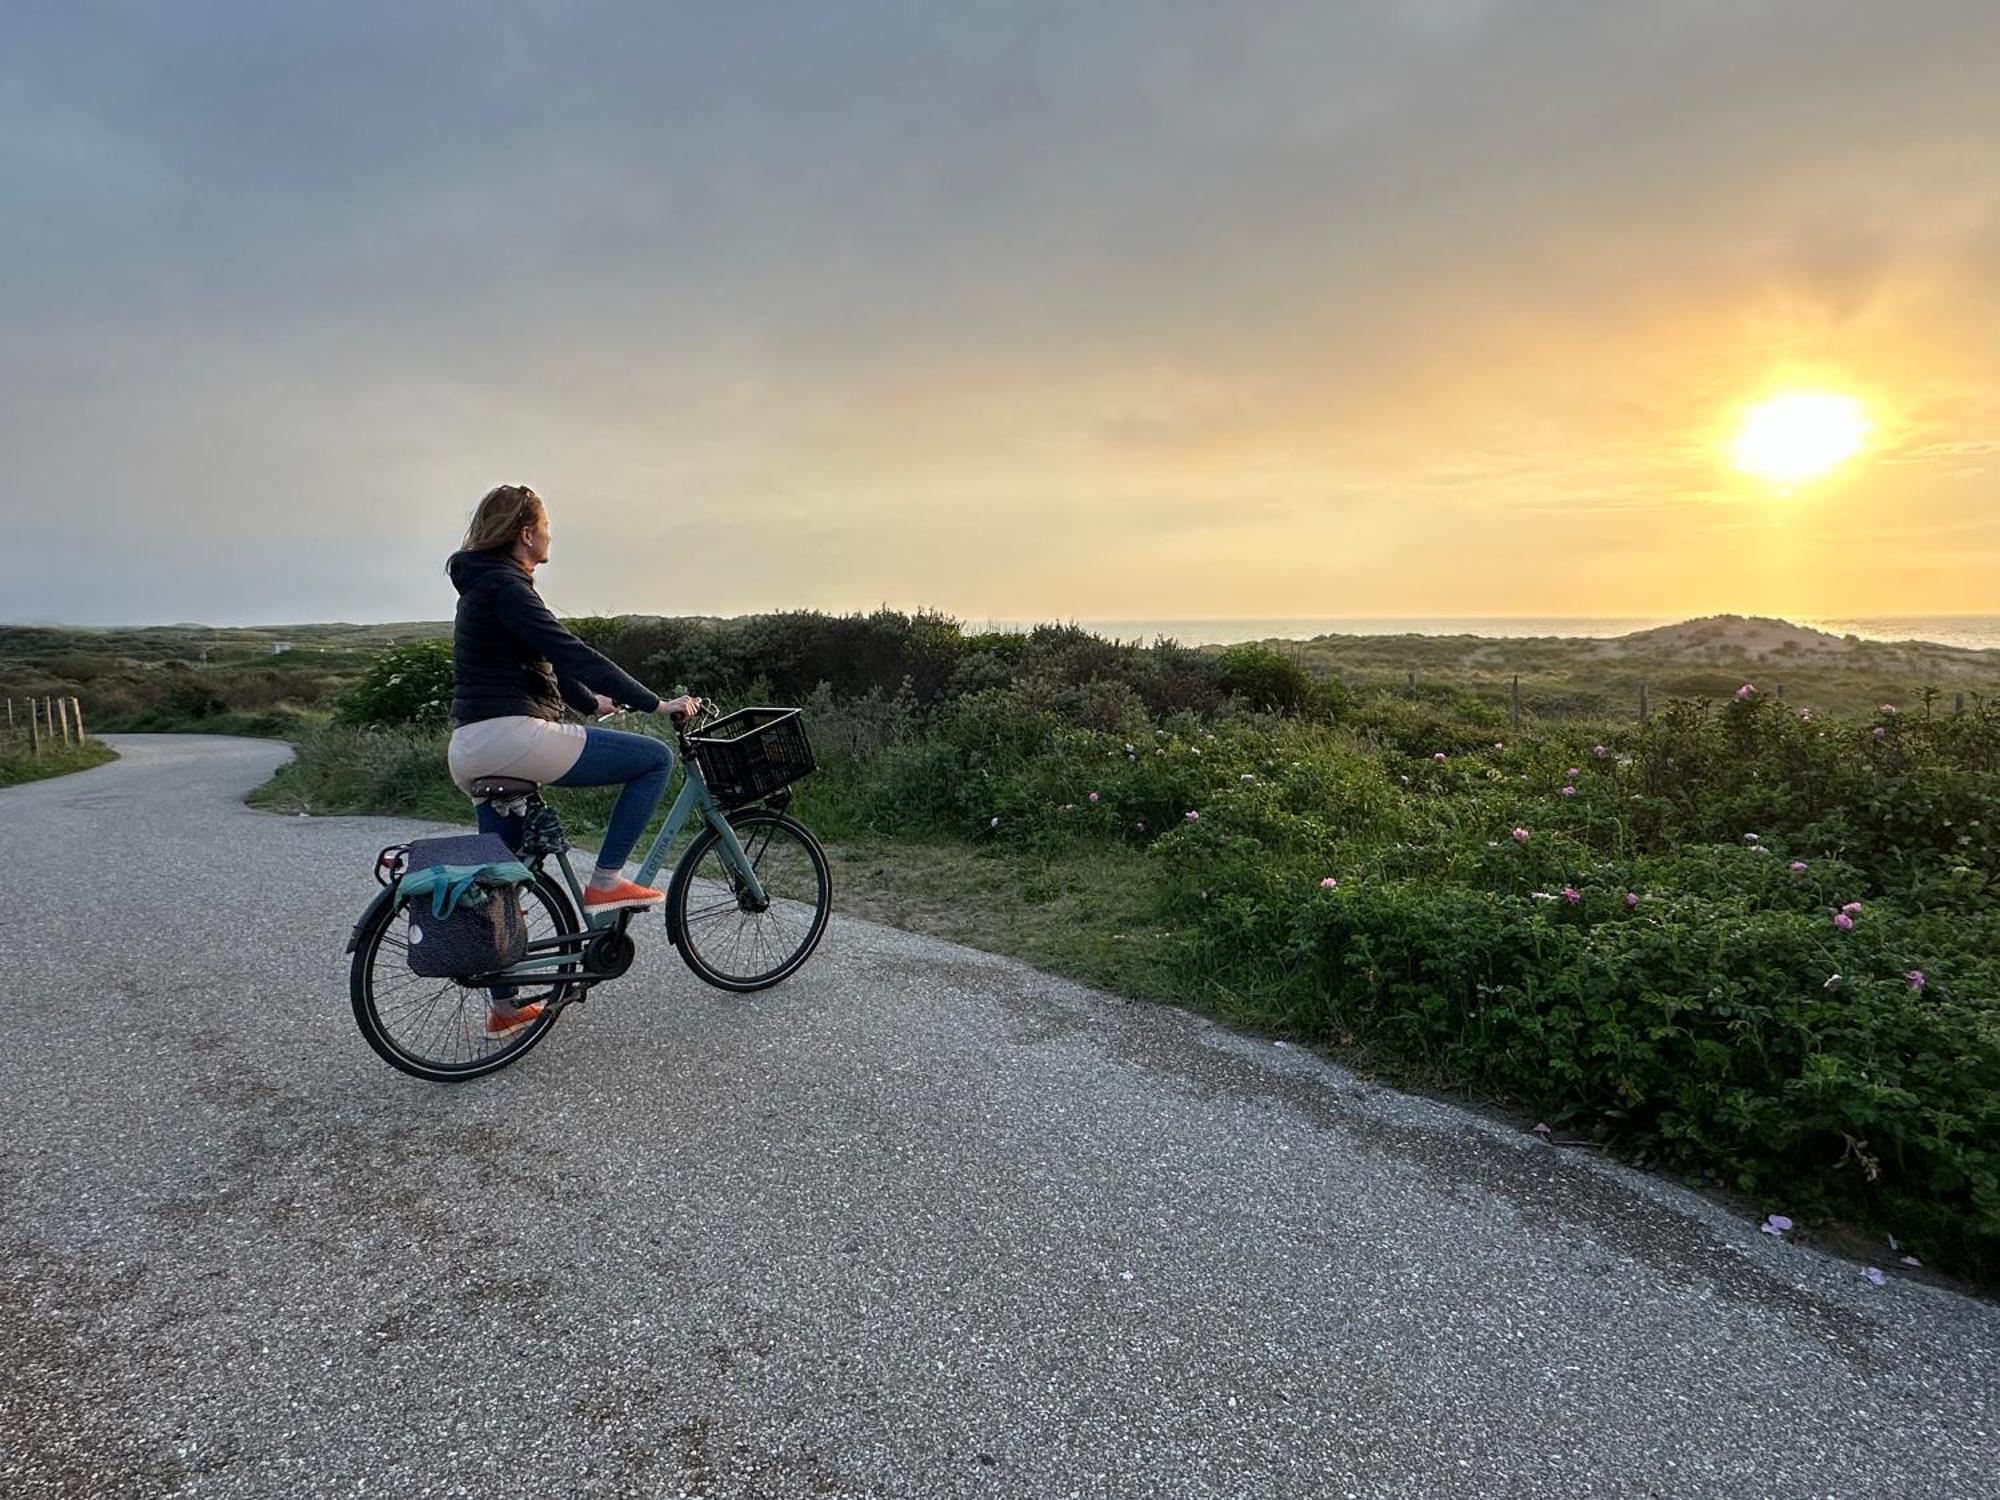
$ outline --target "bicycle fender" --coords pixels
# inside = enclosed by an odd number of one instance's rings
[[[391,904],[394,899],[393,888],[386,888],[378,892],[355,924],[343,951],[351,955],[356,951],[363,932],[376,917],[379,911]]]
[[[663,904],[666,931],[669,942],[678,948],[682,939],[681,929],[676,915],[681,886],[691,874],[691,867],[684,852],[669,882],[666,899]]]

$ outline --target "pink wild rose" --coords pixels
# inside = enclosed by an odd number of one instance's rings
[[[1833,918],[1834,925],[1842,931],[1851,930],[1854,924],[1851,916],[1844,912],[1839,912]]]

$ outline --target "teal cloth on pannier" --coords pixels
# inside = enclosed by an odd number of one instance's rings
[[[533,874],[496,835],[480,834],[412,842],[406,849],[404,874],[395,883],[395,898],[408,915],[407,965],[422,977],[459,978],[491,973],[520,961],[526,954],[528,940],[517,889],[534,881]]]
[[[430,897],[431,915],[447,919],[470,894],[474,906],[483,899],[473,893],[475,887],[488,890],[500,887],[515,887],[533,882],[532,873],[516,859],[470,865],[437,865],[408,873],[397,882],[397,896],[409,901],[427,893]]]

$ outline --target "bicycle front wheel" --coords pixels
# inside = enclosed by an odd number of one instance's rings
[[[825,930],[831,908],[832,883],[828,861],[815,836],[794,818],[757,808],[729,815],[728,821],[769,900],[762,904],[753,901],[741,876],[731,868],[717,830],[708,827],[692,842],[676,869],[666,901],[668,928],[689,968],[709,985],[745,993],[774,986],[795,972],[813,952]]]
[[[539,1002],[544,1008],[532,1022],[497,1039],[486,1034],[491,991],[450,980],[415,976],[407,966],[405,906],[386,902],[372,923],[359,934],[350,971],[350,995],[355,1018],[368,1044],[386,1061],[406,1073],[433,1081],[459,1081],[490,1073],[521,1058],[541,1040],[558,1017],[567,982],[559,973],[523,981],[516,990],[498,992],[509,1008],[522,1009]],[[546,871],[537,870],[535,882],[517,892],[531,942],[577,931],[580,925],[565,891]],[[580,968],[580,942],[577,963],[563,965],[566,971]]]

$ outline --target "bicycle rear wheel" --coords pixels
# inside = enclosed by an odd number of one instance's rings
[[[708,827],[692,842],[676,869],[666,901],[668,927],[686,963],[704,982],[729,991],[746,992],[764,989],[785,980],[807,960],[823,935],[831,909],[832,881],[825,853],[810,830],[786,815],[754,808],[727,817],[769,899],[762,907],[751,901],[739,876],[729,866],[717,831]]]
[[[350,972],[350,996],[356,1021],[369,1045],[390,1064],[411,1075],[434,1081],[459,1081],[488,1074],[521,1058],[545,1036],[559,1015],[567,983],[553,974],[525,982],[507,1000],[514,1009],[540,1003],[544,1008],[536,1020],[500,1039],[485,1034],[490,991],[453,980],[419,977],[407,968],[404,906],[386,902],[357,940]],[[580,925],[566,891],[545,870],[537,870],[535,882],[518,890],[530,942],[577,931]],[[581,967],[581,943],[576,963],[564,965],[565,970]]]

